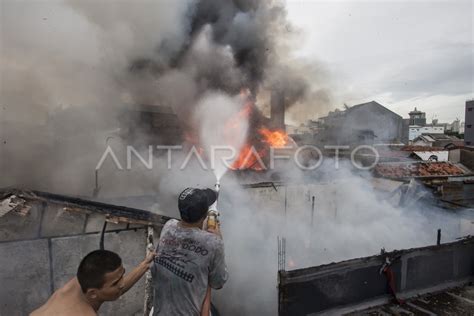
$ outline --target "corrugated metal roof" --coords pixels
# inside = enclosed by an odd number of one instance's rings
[[[441,151],[444,149],[441,147],[421,146],[413,145],[408,145],[400,148],[401,151]]]
[[[435,140],[434,138],[429,135],[423,135],[419,137],[420,139],[430,142],[434,142]]]

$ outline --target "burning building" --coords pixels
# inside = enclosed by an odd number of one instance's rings
[[[279,235],[287,236],[289,267],[297,268],[370,255],[383,246],[391,249],[427,245],[434,225],[442,225],[444,233],[451,238],[459,237],[458,220],[429,205],[420,206],[405,202],[404,197],[416,197],[424,189],[410,182],[416,172],[448,171],[442,178],[457,178],[460,168],[436,164],[419,166],[409,170],[379,166],[380,176],[403,176],[394,179],[374,178],[367,172],[356,173],[341,160],[342,169],[334,170],[332,159],[313,172],[285,165],[272,174],[265,171],[255,153],[267,167],[272,147],[295,153],[298,147],[285,130],[285,112],[296,103],[327,106],[331,101],[328,93],[316,86],[327,81],[323,73],[313,81],[290,58],[292,27],[286,19],[286,11],[281,1],[221,0],[197,1],[146,1],[133,8],[129,2],[110,2],[105,6],[83,1],[66,1],[64,9],[83,25],[86,37],[97,42],[87,55],[58,41],[34,41],[38,43],[61,44],[59,52],[72,52],[76,55],[51,60],[51,51],[32,54],[31,60],[21,60],[28,55],[22,44],[19,51],[10,50],[25,27],[10,27],[6,30],[18,32],[9,37],[7,77],[13,72],[21,71],[25,82],[18,80],[6,92],[6,104],[12,108],[24,103],[32,106],[22,117],[31,120],[33,105],[50,112],[52,103],[62,102],[82,115],[59,115],[46,136],[33,125],[29,130],[18,124],[3,140],[7,159],[2,160],[2,183],[36,188],[40,185],[76,196],[90,195],[96,165],[104,148],[110,145],[111,130],[121,141],[118,147],[175,144],[195,147],[200,154],[210,146],[237,143],[237,157],[222,182],[222,219],[231,278],[228,287],[214,296],[226,315],[275,315],[278,307],[276,300],[276,240]],[[37,191],[3,190],[1,194],[0,224],[1,276],[4,285],[0,292],[2,315],[26,314],[73,275],[76,262],[88,251],[99,247],[102,235],[105,247],[117,251],[123,256],[126,268],[144,256],[148,232],[158,233],[167,216],[163,215],[164,210],[176,211],[174,196],[186,186],[208,186],[215,181],[215,175],[200,169],[168,170],[164,167],[156,172],[145,170],[99,170],[100,185],[96,183],[95,198],[104,202],[108,196],[118,196],[134,208]],[[315,142],[330,145],[387,143],[399,142],[403,137],[401,117],[373,101],[331,113],[314,126]],[[103,313],[113,315],[133,315],[145,313],[146,282],[142,281],[116,305],[105,306]],[[472,191],[448,182],[441,189],[445,199],[457,204]],[[43,153],[27,145],[49,136],[54,141]],[[269,117],[264,116],[258,96],[266,93],[271,95]],[[145,193],[152,197],[145,210],[129,195]],[[5,12],[23,12],[26,4],[14,0],[5,6]],[[119,117],[117,125],[104,127],[104,122]],[[19,22],[46,21],[37,15]],[[93,55],[98,58],[88,65],[86,59]],[[64,140],[69,146],[61,147],[56,139]],[[31,77],[42,79],[29,86]],[[126,101],[128,106],[112,106]],[[40,70],[32,76],[30,70]]]

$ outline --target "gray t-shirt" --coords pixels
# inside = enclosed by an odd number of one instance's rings
[[[185,316],[200,315],[201,309],[206,293],[208,285],[214,289],[221,289],[228,277],[224,253],[224,245],[222,239],[216,235],[197,228],[181,227],[176,219],[171,219],[165,225],[162,230],[159,243],[157,247],[157,254],[151,267],[154,290],[154,316],[160,315],[173,316],[181,315]]]

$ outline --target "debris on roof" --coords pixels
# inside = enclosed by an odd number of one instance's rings
[[[50,203],[56,203],[63,206],[63,211],[72,212],[70,211],[86,213],[84,214],[95,213],[105,215],[107,221],[117,223],[131,223],[148,225],[157,224],[163,224],[171,218],[156,214],[144,210],[122,206],[112,205],[94,201],[85,200],[80,198],[61,195],[37,191],[14,189],[0,189],[0,217],[12,211],[18,212],[21,215],[26,214],[31,207],[28,201],[46,201]]]
[[[15,195],[11,195],[0,202],[0,217],[1,217],[13,211],[22,216],[26,216],[31,208],[31,206],[27,205],[25,200]]]

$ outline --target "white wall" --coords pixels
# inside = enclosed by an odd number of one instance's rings
[[[424,133],[439,134],[444,134],[444,126],[421,126],[411,125],[413,126],[409,126],[409,141],[413,140]]]

